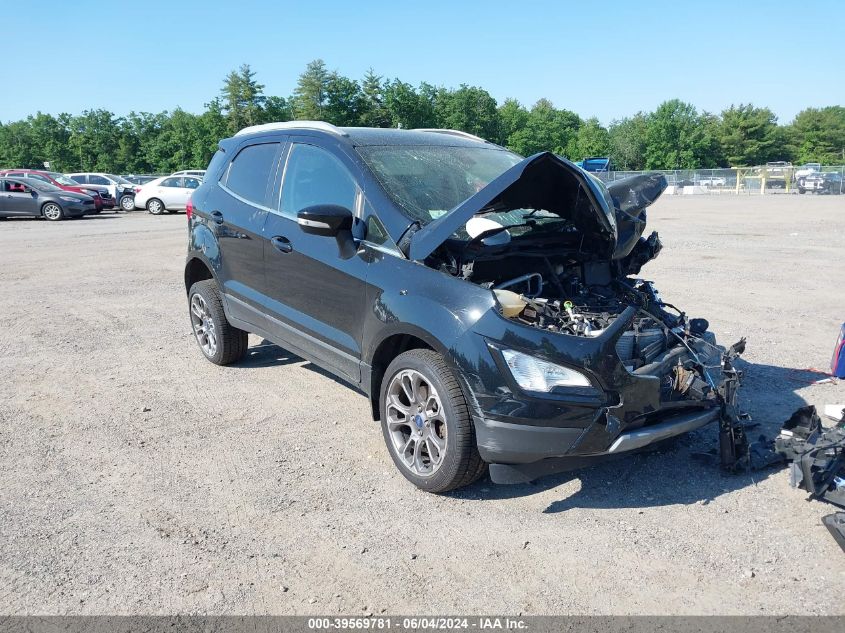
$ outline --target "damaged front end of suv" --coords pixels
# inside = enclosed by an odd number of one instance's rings
[[[721,424],[722,462],[729,466],[740,463],[747,448],[735,401],[742,374],[732,364],[744,347],[744,340],[727,350],[718,347],[705,319],[691,317],[662,299],[651,282],[637,277],[643,265],[658,255],[662,247],[656,232],[645,238],[646,210],[667,187],[664,177],[656,174],[632,177],[606,186],[571,163],[550,153],[541,153],[519,162],[449,212],[406,235],[400,247],[410,259],[491,292],[493,308],[482,313],[468,331],[451,342],[450,355],[460,372],[473,410],[478,447],[495,482],[514,483],[587,464],[597,458],[624,453],[717,421]]]

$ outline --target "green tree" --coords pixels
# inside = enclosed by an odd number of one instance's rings
[[[809,108],[800,112],[789,127],[788,133],[795,148],[796,158],[800,163],[811,162],[818,162],[830,164],[845,162],[845,106],[830,106],[822,108]]]
[[[739,104],[723,111],[717,129],[718,138],[727,163],[732,166],[742,166],[759,165],[773,159],[778,151],[778,133],[777,118],[773,112],[767,108],[758,108],[750,104]]]
[[[499,115],[495,99],[486,91],[480,88],[463,85],[456,91],[439,90],[435,92],[435,109],[439,126],[444,128],[461,130],[486,139],[496,140],[499,136]]]
[[[576,134],[581,122],[577,114],[569,111],[556,109],[551,102],[546,99],[540,99],[530,110],[524,127],[511,134],[508,140],[508,146],[516,152],[526,156],[542,151],[550,151],[570,157],[575,153],[574,145]]]
[[[81,171],[113,172],[120,168],[113,149],[119,146],[120,132],[119,121],[112,113],[101,109],[84,111],[81,115],[72,117],[68,120],[69,132],[68,145],[70,158]]]
[[[295,118],[301,120],[323,120],[327,97],[327,91],[330,75],[322,59],[318,59],[308,63],[305,70],[299,77],[293,98],[293,113]]]
[[[223,100],[223,105],[229,124],[229,130],[232,134],[245,127],[258,124],[262,117],[262,108],[265,98],[263,94],[264,86],[255,80],[255,72],[251,70],[249,64],[242,64],[238,70],[232,71],[226,76],[221,93]]]
[[[647,116],[640,112],[632,117],[616,121],[611,124],[609,130],[609,154],[616,166],[623,170],[640,170],[645,168],[645,153],[647,141],[646,137],[648,128]]]
[[[391,123],[391,118],[390,113],[385,104],[384,90],[382,77],[375,74],[371,67],[365,75],[362,84],[362,103],[360,119],[360,124],[367,127],[390,127]]]
[[[575,139],[575,145],[576,151],[573,156],[573,158],[581,159],[589,157],[604,157],[609,155],[610,151],[610,136],[608,130],[601,125],[597,118],[590,118],[579,127]]]
[[[289,101],[282,97],[276,96],[267,96],[264,103],[262,118],[262,123],[277,122],[283,122],[291,120],[293,116],[292,110]]]
[[[498,107],[499,113],[499,135],[497,139],[497,143],[507,146],[510,145],[510,137],[517,131],[525,127],[529,117],[528,111],[516,99],[506,99],[502,105]]]
[[[645,168],[650,169],[691,169],[699,167],[717,167],[719,155],[718,143],[715,137],[715,119],[710,115],[699,115],[693,105],[675,99],[662,103],[647,119],[647,126],[645,156]]]
[[[341,75],[336,72],[332,72],[328,76],[325,86],[325,105],[322,112],[321,118],[338,126],[352,126],[359,125],[361,117],[365,108],[365,100],[359,84],[355,81]]]
[[[410,84],[395,79],[384,84],[384,104],[390,118],[390,126],[408,129],[417,128],[436,127],[436,121],[433,104],[430,99],[417,92]]]

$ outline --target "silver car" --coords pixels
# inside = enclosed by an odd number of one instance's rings
[[[184,210],[192,192],[200,186],[201,178],[189,176],[166,176],[154,180],[144,185],[136,192],[134,200],[135,208],[146,208],[151,214],[158,215],[168,212]]]

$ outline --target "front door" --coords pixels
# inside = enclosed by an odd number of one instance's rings
[[[359,203],[359,188],[349,169],[335,156],[326,150],[310,144],[293,142],[288,151],[278,208],[268,214],[264,228],[265,293],[268,298],[268,319],[276,338],[289,344],[292,350],[357,384],[360,380],[361,342],[367,264],[358,254],[347,260],[340,259],[335,239],[303,233],[296,221],[296,213],[303,208],[318,204],[338,204],[355,212]]]
[[[35,216],[40,215],[40,207],[38,198],[36,193],[27,185],[18,181],[7,179],[3,181],[3,190],[0,194],[2,197],[2,202],[0,202],[0,212],[7,216]]]

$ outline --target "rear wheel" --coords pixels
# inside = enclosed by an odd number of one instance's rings
[[[56,203],[51,202],[46,204],[42,207],[42,214],[47,220],[54,221],[62,220],[64,218],[64,214],[62,208]]]
[[[130,211],[134,210],[135,206],[134,200],[134,196],[126,195],[120,198],[119,207],[125,211]]]
[[[484,474],[486,467],[478,452],[474,428],[467,403],[459,383],[441,355],[431,350],[417,349],[396,356],[387,369],[380,393],[381,421],[384,438],[393,461],[402,474],[416,486],[429,492],[441,493],[470,484]]]
[[[154,215],[162,215],[165,211],[165,206],[160,200],[156,198],[151,198],[147,203],[146,207],[149,212]]]
[[[205,280],[193,284],[189,292],[189,314],[195,339],[206,358],[213,363],[219,365],[227,365],[241,360],[246,355],[248,344],[248,333],[231,325],[226,318],[218,288],[214,280]]]

